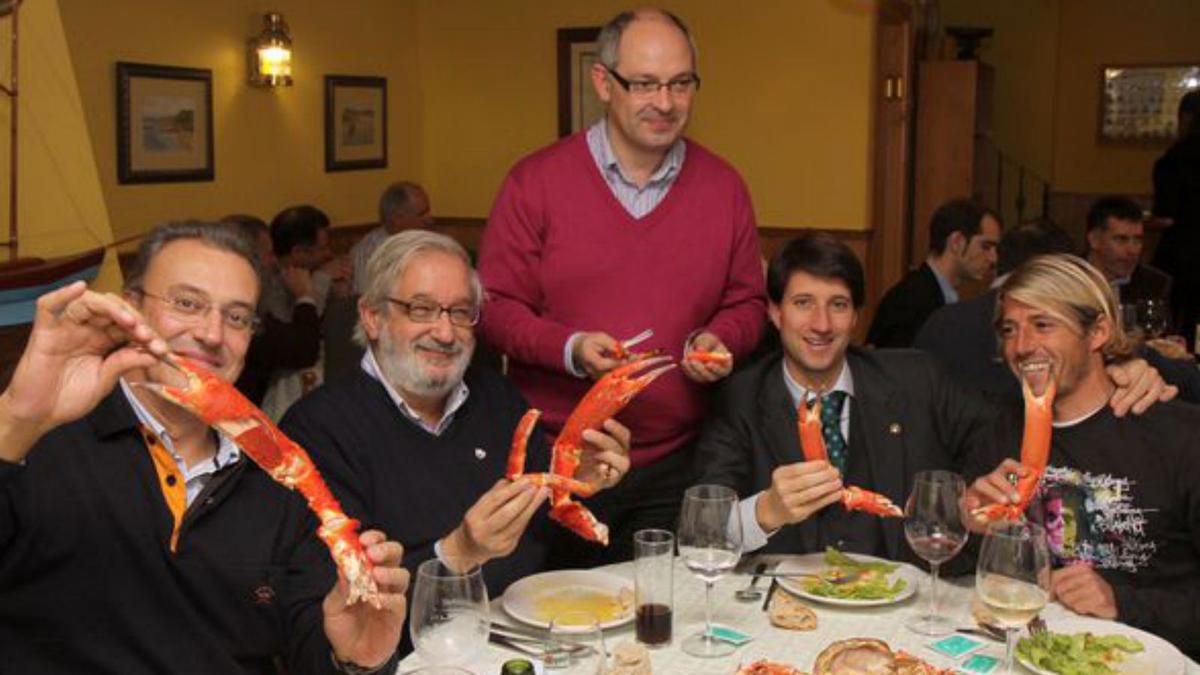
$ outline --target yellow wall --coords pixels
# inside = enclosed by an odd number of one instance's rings
[[[779,0],[738,4],[721,0],[680,0],[662,3],[687,21],[699,44],[702,84],[689,134],[735,164],[749,184],[760,223],[775,226],[817,226],[852,229],[867,228],[869,215],[869,83],[873,46],[872,2],[868,0]],[[540,0],[418,0],[420,79],[425,111],[422,173],[438,215],[485,216],[507,169],[521,156],[556,139],[557,131],[556,28],[599,25],[631,3],[614,0],[551,3]]]
[[[390,181],[415,176],[421,168],[421,112],[415,32],[415,4],[393,0],[354,0],[348,3],[313,0],[277,0],[268,6],[244,0],[206,0],[199,2],[148,0],[61,0],[62,17],[108,213],[117,239],[139,233],[163,221],[185,217],[214,218],[235,210],[268,218],[290,203],[311,202],[323,208],[336,223],[374,221],[378,195]],[[213,69],[215,181],[120,186],[116,179],[115,64],[117,60]],[[323,77],[327,74],[374,75],[388,78],[389,169],[326,173],[324,169],[323,123]],[[283,12],[295,44],[293,87],[267,91],[247,85],[246,40],[261,30],[262,12],[268,9]]]
[[[1054,177],[1055,190],[1072,192],[1152,193],[1151,172],[1154,160],[1164,152],[1168,145],[1100,145],[1097,140],[1101,65],[1113,64],[1200,63],[1200,3],[1193,0],[1155,0],[1151,2],[1130,2],[1123,0],[1061,0],[1061,28],[1059,41],[1058,78],[1055,130],[1057,140]]]

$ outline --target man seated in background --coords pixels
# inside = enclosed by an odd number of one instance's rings
[[[178,384],[179,374],[158,359],[169,351],[197,360],[227,383],[238,377],[250,338],[260,286],[253,252],[239,236],[218,224],[189,222],[166,225],[147,234],[126,282],[124,297],[96,294],[79,282],[40,297],[31,336],[8,389],[0,397],[0,637],[5,671],[20,673],[280,673],[391,672],[404,616],[408,573],[398,567],[402,549],[376,531],[360,535],[383,593],[381,610],[364,603],[346,606],[346,582],[337,580],[328,549],[315,535],[317,521],[300,494],[287,490],[248,459],[228,437],[139,384],[147,382]]]
[[[538,512],[548,492],[523,480],[504,480],[510,445],[518,422],[529,406],[511,383],[494,371],[469,364],[475,344],[474,327],[478,319],[483,290],[463,248],[449,237],[428,231],[412,230],[387,238],[369,260],[356,337],[367,350],[355,375],[326,384],[294,405],[281,424],[286,433],[308,449],[348,511],[359,515],[368,525],[382,525],[407,548],[404,563],[410,570],[434,556],[468,565],[488,563],[483,573],[492,597],[498,597],[511,582],[545,568],[549,530],[544,513]],[[611,488],[629,468],[629,431],[613,419],[606,422],[603,431],[585,431],[583,461],[576,478]],[[526,471],[546,471],[549,461],[547,444],[539,426],[530,437]]]
[[[420,185],[409,181],[400,181],[388,186],[379,199],[378,212],[380,225],[367,233],[351,248],[350,255],[353,265],[355,294],[360,295],[364,292],[368,261],[372,253],[387,237],[409,229],[428,228],[433,222],[430,201],[426,192]]]
[[[829,235],[808,234],[791,241],[771,262],[767,278],[770,319],[779,330],[784,351],[734,374],[724,388],[722,399],[697,444],[697,460],[702,482],[728,485],[741,495],[746,549],[780,553],[811,553],[829,546],[891,558],[914,559],[905,541],[902,520],[846,511],[837,503],[843,486],[854,485],[880,493],[900,506],[909,494],[914,473],[930,469],[961,471],[972,454],[991,455],[993,409],[960,380],[940,368],[933,356],[914,350],[864,349],[849,343],[863,302],[864,276],[861,264],[850,248]],[[1135,402],[1143,407],[1173,392],[1140,360],[1114,371],[1114,376],[1133,383],[1128,391],[1115,389],[1111,404],[1122,414]],[[822,423],[830,460],[805,461],[797,434],[797,408],[802,398],[822,397]]]
[[[254,247],[262,268],[263,277],[278,280],[295,299],[291,321],[283,321],[271,312],[259,311],[261,325],[253,335],[242,372],[235,385],[245,396],[257,405],[261,404],[272,376],[281,371],[307,368],[317,364],[321,348],[321,323],[313,296],[312,272],[305,268],[292,265],[282,270],[274,253],[269,228],[263,220],[250,215],[234,214],[221,219],[221,224],[232,228]]]
[[[1019,383],[1002,359],[994,326],[997,288],[1011,272],[1035,256],[1047,254],[1069,254],[1077,250],[1069,235],[1049,219],[1019,225],[1004,232],[998,247],[998,276],[991,290],[973,299],[939,308],[930,316],[916,336],[914,347],[935,355],[960,382],[991,397],[1012,398],[1020,395]],[[1200,403],[1200,372],[1192,361],[1169,358],[1154,349],[1143,347],[1137,352],[1168,384],[1177,389],[1181,400]],[[1115,381],[1124,382],[1121,368],[1114,366],[1109,371]]]
[[[991,212],[972,200],[958,199],[946,203],[936,210],[930,221],[930,250],[926,262],[911,272],[885,294],[878,307],[867,336],[867,344],[882,348],[910,347],[919,328],[936,308],[959,301],[958,290],[968,279],[983,282],[989,280],[996,265],[996,248],[1001,232],[999,221]]]
[[[1090,207],[1086,220],[1087,260],[1103,274],[1116,292],[1120,303],[1134,303],[1144,300],[1157,300],[1165,303],[1170,294],[1171,277],[1164,272],[1141,262],[1144,236],[1143,210],[1137,203],[1127,198],[1114,196],[1101,198]]]
[[[1105,276],[1077,257],[1060,255],[1039,257],[1014,272],[1000,288],[997,324],[1006,363],[1015,373],[1049,367],[1057,382],[1049,463],[1029,513],[1044,523],[1055,562],[1050,588],[1059,602],[1075,612],[1123,622],[1163,636],[1195,659],[1200,653],[1200,470],[1200,409],[1189,404],[1172,402],[1154,406],[1141,416],[1116,417],[1106,404],[1114,390],[1105,368],[1108,363],[1129,357],[1134,345],[1116,319],[1116,300]],[[1026,476],[1030,470],[1015,461],[1023,427],[1018,416],[996,427],[1008,457],[996,469],[973,482],[966,498],[967,508],[1017,502],[1010,475]],[[972,517],[970,526],[982,532],[982,524]],[[995,459],[981,467],[986,472],[999,460]]]

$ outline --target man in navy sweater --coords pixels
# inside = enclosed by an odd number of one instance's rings
[[[243,456],[231,440],[138,384],[145,381],[174,382],[178,376],[156,358],[170,351],[197,360],[230,383],[240,372],[252,331],[259,290],[257,263],[246,242],[230,230],[213,224],[188,222],[160,227],[144,239],[122,298],[94,293],[79,282],[40,297],[32,335],[8,389],[0,397],[0,651],[5,672],[34,673],[286,673],[378,672],[393,668],[404,615],[408,573],[397,566],[403,550],[376,531],[361,535],[381,590],[382,608],[346,603],[346,583],[336,579],[330,555],[314,532],[316,521],[300,495],[290,492]]]
[[[469,365],[475,342],[473,329],[479,318],[482,289],[465,250],[451,238],[432,232],[412,229],[386,239],[369,259],[356,337],[366,349],[359,371],[326,385],[299,401],[281,421],[285,431],[309,450],[349,512],[360,513],[368,525],[382,527],[406,546],[405,565],[411,570],[434,555],[458,567],[488,563],[483,575],[494,598],[511,582],[545,567],[549,528],[540,509],[548,493],[526,481],[503,479],[514,430],[529,406],[511,383],[497,373]],[[602,431],[585,431],[583,461],[575,478],[611,488],[629,468],[629,431],[615,420],[607,420]],[[527,472],[546,471],[549,457],[540,428],[531,437],[526,467]]]

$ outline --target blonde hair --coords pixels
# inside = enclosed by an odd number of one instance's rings
[[[1066,254],[1036,256],[1014,271],[1000,287],[996,308],[996,321],[1000,321],[1003,301],[1009,299],[1041,310],[1062,321],[1081,336],[1086,335],[1103,317],[1111,327],[1110,334],[1101,351],[1106,363],[1125,360],[1131,357],[1138,344],[1123,326],[1114,293],[1103,274],[1082,258]]]

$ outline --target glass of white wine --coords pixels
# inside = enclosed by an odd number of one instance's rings
[[[716,581],[734,569],[741,555],[743,544],[743,535],[737,493],[730,488],[716,485],[697,485],[688,489],[685,493],[681,509],[677,540],[681,557],[690,571],[706,583],[705,616],[705,629],[703,633],[690,636],[682,643],[683,650],[690,655],[707,658],[728,655],[735,649],[734,645],[718,640],[712,636],[711,605],[711,588]]]
[[[1015,639],[1018,631],[1036,617],[1049,600],[1050,558],[1044,529],[1035,523],[1023,522],[997,522],[990,525],[984,539],[977,567],[976,590],[979,599],[990,613],[993,621],[1006,631],[1006,673],[1014,672],[1012,663]]]

